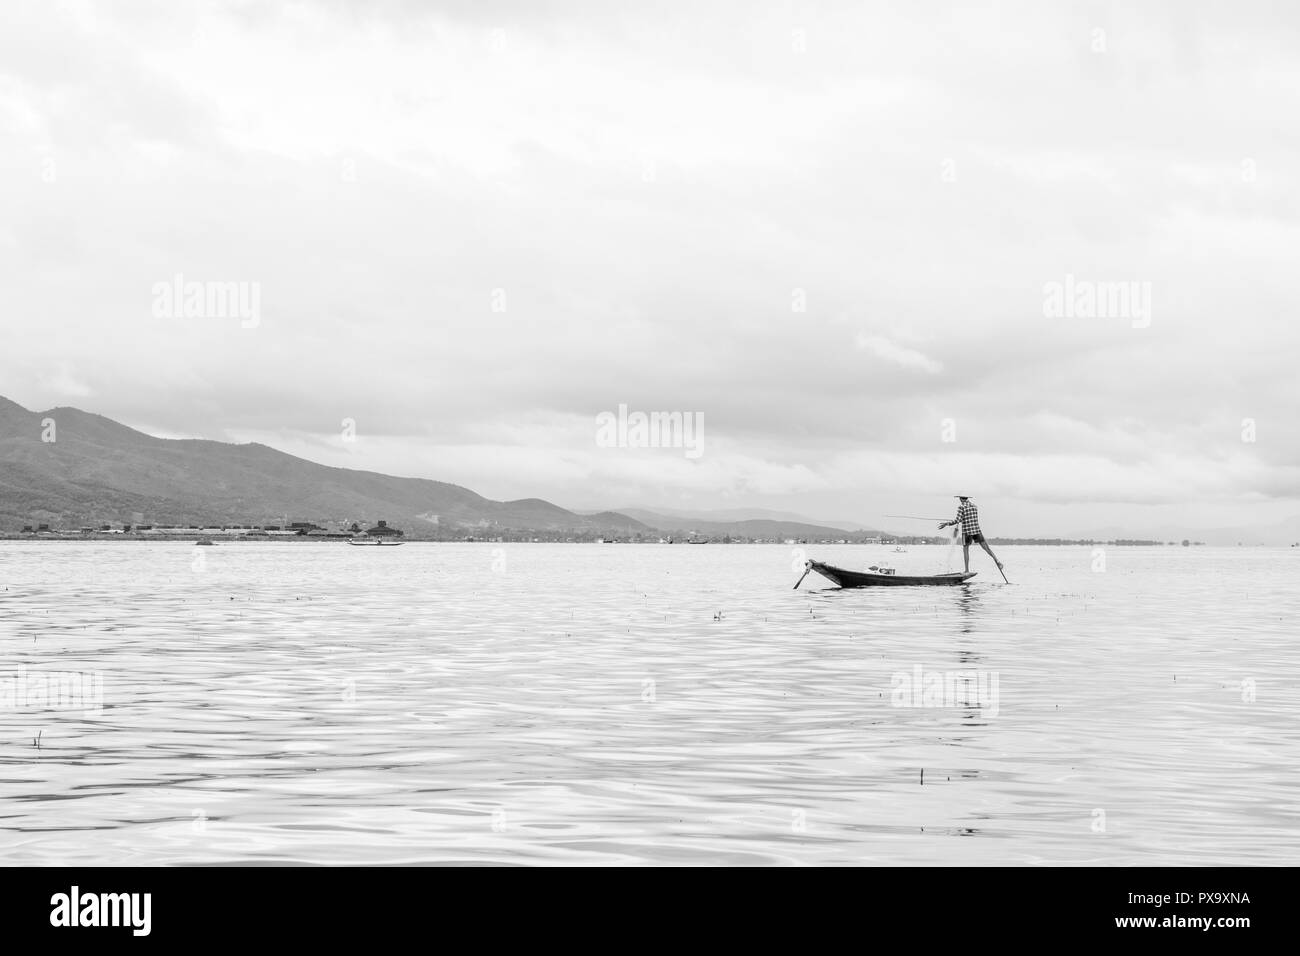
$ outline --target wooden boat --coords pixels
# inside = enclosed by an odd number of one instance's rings
[[[852,571],[809,560],[806,564],[806,569],[815,571],[843,588],[852,588],[874,586],[954,585],[965,583],[978,572],[956,573],[927,576],[899,575]]]
[[[373,539],[348,539],[348,545],[370,547],[375,547],[398,546],[405,542],[399,541],[386,541],[379,538]]]

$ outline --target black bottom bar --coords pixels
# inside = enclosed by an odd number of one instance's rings
[[[807,944],[836,937],[930,947],[978,940],[988,943],[1133,939],[1134,944],[1208,942],[1224,947],[1283,938],[1293,919],[1289,903],[1295,872],[1289,869],[847,869],[757,871],[744,869],[630,870],[607,872],[575,867],[540,875],[523,870],[367,868],[0,869],[4,927],[10,942],[67,942],[142,945],[177,942],[340,945],[435,933],[449,945],[464,932],[481,942],[516,935],[534,942],[641,940],[697,941],[704,937],[772,943],[782,938]]]

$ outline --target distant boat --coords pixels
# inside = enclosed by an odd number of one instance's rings
[[[210,538],[201,538],[196,542],[196,546],[214,546],[215,542]]]
[[[353,538],[348,540],[348,544],[353,546],[372,547],[377,547],[400,546],[405,542],[399,541],[386,541],[380,538],[368,539],[357,539]]]

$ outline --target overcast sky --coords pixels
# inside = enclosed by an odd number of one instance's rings
[[[493,498],[543,497],[567,507],[775,508],[876,524],[882,512],[947,515],[955,492],[977,496],[989,533],[1061,535],[1096,529],[1259,524],[1300,513],[1297,253],[1300,249],[1300,13],[1287,4],[1077,3],[550,3],[5,3],[0,31],[0,393],[34,409],[73,404],[159,435],[262,442],[321,462],[457,482]],[[596,416],[619,406],[703,415],[704,454],[598,446]],[[189,280],[259,283],[260,321],[155,316],[153,287],[179,274]],[[1076,281],[1150,283],[1150,316],[1046,316],[1046,285]],[[343,419],[356,421],[356,442],[342,440]]]

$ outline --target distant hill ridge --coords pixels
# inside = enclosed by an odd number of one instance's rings
[[[381,518],[415,538],[440,536],[450,529],[489,531],[495,529],[633,533],[653,530],[643,523],[615,512],[585,517],[538,498],[496,502],[456,484],[320,465],[256,443],[236,444],[208,440],[156,438],[94,413],[63,407],[36,413],[0,396],[0,530],[14,532],[29,524],[46,523],[67,527],[105,523],[192,524],[281,524],[285,519],[334,524],[356,521],[365,525]],[[46,419],[53,421],[53,441],[43,441]]]
[[[760,508],[750,512],[738,509],[713,513],[701,512],[684,513],[627,508],[619,511],[656,528],[696,532],[701,535],[716,536],[734,536],[758,538],[828,538],[854,540],[875,536],[894,536],[886,532],[862,528],[854,522],[819,523],[795,514],[769,512],[763,517],[740,517],[744,515],[764,514]]]
[[[335,528],[355,521],[365,527],[382,518],[415,539],[508,531],[629,535],[694,533],[717,541],[729,537],[781,539],[856,539],[876,533],[774,518],[714,520],[649,512],[579,514],[538,498],[496,502],[456,484],[320,465],[257,443],[238,444],[199,439],[166,439],[149,435],[103,416],[67,406],[36,413],[0,396],[0,532],[12,533],[44,523],[67,529],[105,524],[200,525],[275,525],[304,520]],[[43,423],[52,421],[52,435]]]

